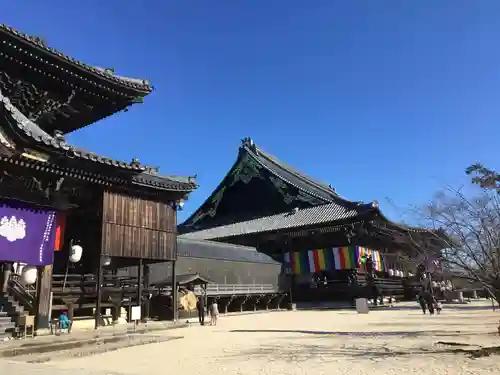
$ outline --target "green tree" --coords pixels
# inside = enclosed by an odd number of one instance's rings
[[[469,166],[466,170],[466,174],[472,177],[472,182],[485,189],[494,189],[498,192],[500,192],[500,174],[493,170],[486,167],[480,163],[476,163]]]

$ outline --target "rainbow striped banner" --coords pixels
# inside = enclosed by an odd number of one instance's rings
[[[313,272],[317,272],[330,269],[334,266],[335,261],[333,252],[328,248],[326,249],[317,249],[308,251],[309,264],[310,268]]]
[[[379,251],[362,247],[352,246],[348,247],[338,247],[295,252],[288,252],[284,254],[283,263],[285,268],[285,272],[297,275],[303,275],[332,269],[337,270],[354,269],[359,267],[363,256],[371,256],[373,261],[375,270],[380,271],[384,270],[384,266],[381,255]]]
[[[380,251],[374,251],[374,258],[375,269],[380,272],[385,271],[385,267],[384,264]]]
[[[334,255],[335,265],[334,269],[339,270],[348,269],[352,269],[356,268],[356,263],[354,247],[340,247],[336,248],[333,248],[332,251]]]
[[[363,247],[357,247],[356,250],[356,264],[359,266],[361,263],[361,258],[371,256],[374,266],[375,270],[381,272],[379,271],[383,271],[384,267],[381,255],[379,251]]]
[[[309,261],[308,251],[303,251],[301,252],[292,252],[290,257],[291,263],[291,268],[293,273],[297,275],[312,273],[311,272]]]

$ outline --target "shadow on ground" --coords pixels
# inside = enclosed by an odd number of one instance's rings
[[[391,337],[416,337],[425,335],[427,336],[431,335],[434,336],[445,335],[447,336],[455,334],[453,332],[445,331],[428,330],[422,331],[381,331],[369,332],[365,331],[361,332],[352,332],[330,331],[294,330],[231,330],[230,333],[294,333],[298,334],[321,335],[327,335],[359,337],[378,337],[382,336]]]
[[[251,357],[256,358],[265,359],[269,361],[304,362],[316,359],[326,362],[331,361],[336,361],[341,358],[348,358],[353,361],[366,359],[377,360],[381,360],[385,358],[398,357],[453,354],[460,354],[465,355],[471,358],[477,358],[487,356],[500,354],[500,347],[476,348],[468,348],[467,344],[438,342],[434,346],[427,348],[406,348],[390,347],[383,345],[376,347],[371,346],[347,345],[341,345],[337,347],[321,345],[314,345],[294,342],[294,343],[264,345],[260,345],[250,350],[240,351],[236,353],[227,355],[226,358],[238,359]]]
[[[443,311],[450,310],[452,311],[455,310],[463,311],[461,310],[478,311],[483,311],[488,310],[493,311],[492,306],[482,305],[472,305],[468,304],[460,305],[449,305],[443,304]],[[421,307],[417,305],[415,306],[399,306],[395,305],[392,307],[384,305],[375,307],[371,307],[371,311],[395,310],[421,310]],[[499,307],[495,307],[495,311],[499,311]]]

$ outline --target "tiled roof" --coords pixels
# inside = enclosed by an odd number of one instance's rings
[[[91,73],[100,78],[122,86],[145,92],[151,92],[152,88],[148,80],[131,78],[114,74],[112,70],[88,65],[56,50],[47,46],[41,38],[31,36],[17,30],[5,24],[0,24],[0,32],[8,33],[10,35],[18,39],[22,42],[43,52],[49,54],[65,63],[72,65],[81,70]],[[61,70],[68,71],[61,66]],[[41,58],[40,60],[49,63]]]
[[[68,157],[81,159],[126,170],[138,172],[131,177],[134,183],[146,185],[164,189],[173,190],[190,191],[196,189],[197,185],[194,178],[185,177],[187,178],[165,176],[157,175],[149,172],[150,168],[136,163],[129,163],[116,160],[93,153],[73,146],[67,143],[64,137],[59,138],[50,135],[40,128],[37,124],[30,120],[10,102],[9,98],[3,95],[0,89],[0,113],[6,122],[28,137],[39,145],[48,147],[65,153]]]
[[[241,148],[246,152],[263,167],[279,178],[295,187],[327,202],[333,202],[342,199],[331,186],[318,181],[287,164],[279,160],[274,156],[264,151],[253,143],[254,142],[249,138],[244,138]]]
[[[246,155],[263,168],[286,184],[293,186],[308,195],[317,198],[316,202],[327,204],[328,203],[336,203],[347,208],[355,208],[363,203],[359,202],[350,201],[341,197],[331,186],[320,182],[288,165],[280,161],[275,157],[256,146],[252,139],[247,137],[242,142],[238,158],[233,166],[219,185],[199,208],[187,219],[178,227],[184,230],[191,230],[196,223],[192,221],[201,212],[206,209],[207,205],[210,206],[210,202],[224,189],[232,177],[232,172],[243,160],[247,160]],[[245,168],[240,166],[243,170]]]
[[[189,239],[210,240],[227,238],[242,235],[275,231],[284,229],[297,228],[313,225],[322,224],[354,218],[362,214],[367,213],[376,207],[372,204],[362,204],[348,208],[343,205],[336,203],[331,203],[312,207],[295,211],[283,213],[251,220],[183,234],[178,238]]]
[[[185,238],[178,236],[177,241],[178,257],[200,258],[232,261],[256,263],[269,264],[279,264],[279,262],[274,261],[271,257],[263,253],[257,251],[254,247],[250,247],[232,244],[210,241]]]

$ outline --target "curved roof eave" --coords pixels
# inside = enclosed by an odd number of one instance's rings
[[[117,75],[111,70],[89,65],[70,56],[64,54],[46,45],[41,38],[31,36],[5,24],[0,24],[0,32],[4,32],[18,40],[22,43],[26,44],[65,63],[75,67],[76,69],[90,73],[99,79],[103,79],[113,84],[117,84],[125,88],[132,89],[141,92],[144,96],[150,93],[153,89],[149,80],[128,77]]]
[[[148,172],[148,167],[135,163],[129,163],[102,156],[73,146],[67,143],[65,138],[57,138],[48,134],[35,123],[27,118],[24,114],[13,105],[8,97],[4,96],[0,89],[0,112],[9,117],[18,131],[28,138],[34,141],[39,146],[46,147],[65,154],[69,157],[82,159],[138,173],[132,177],[132,182],[155,188],[159,188],[164,190],[185,191],[190,191],[195,190],[198,186],[194,178],[186,177],[183,182],[180,177],[175,177],[171,178],[165,175],[156,175]]]

